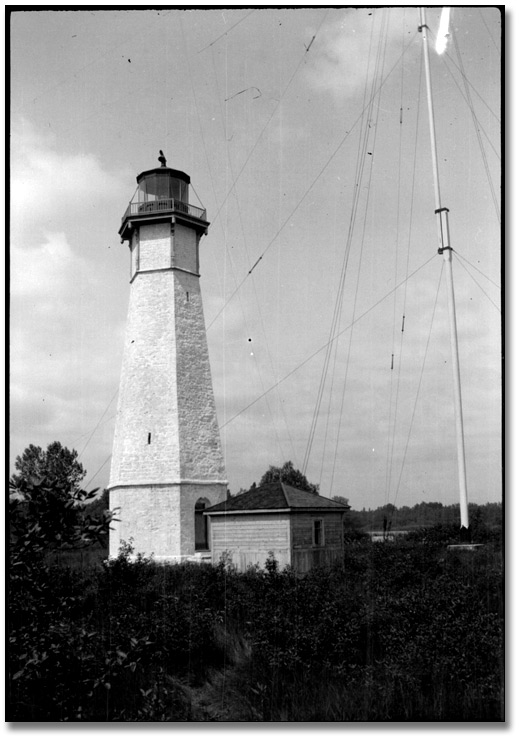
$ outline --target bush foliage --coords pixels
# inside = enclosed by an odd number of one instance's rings
[[[238,573],[223,559],[219,566],[183,564],[165,566],[132,554],[131,545],[124,547],[117,559],[82,570],[47,564],[34,550],[35,568],[12,576],[10,600],[9,720],[14,721],[448,721],[503,721],[503,662],[502,559],[491,544],[471,553],[447,553],[445,544],[401,542],[390,544],[352,543],[346,547],[345,566],[315,569],[302,577],[290,569],[281,571],[271,556],[264,567]],[[26,541],[18,536],[14,544],[15,551]]]

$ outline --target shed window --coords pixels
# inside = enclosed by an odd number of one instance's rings
[[[313,519],[313,546],[324,546],[324,532],[323,519]]]

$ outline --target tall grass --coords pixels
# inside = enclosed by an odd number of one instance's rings
[[[15,589],[11,600],[9,714],[11,721],[503,721],[503,602],[501,554],[489,546],[467,556],[446,553],[444,545],[390,544],[360,544],[347,547],[344,567],[321,568],[300,577],[290,570],[279,571],[275,561],[241,574],[226,565],[157,565],[141,558],[131,563],[128,549],[115,561],[90,566],[85,559],[75,569],[69,559],[46,563],[38,592]]]

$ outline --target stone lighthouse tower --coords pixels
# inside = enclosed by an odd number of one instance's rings
[[[199,242],[208,229],[205,210],[189,204],[188,192],[190,177],[183,172],[169,168],[161,151],[160,167],[139,174],[137,192],[124,214],[119,232],[123,243],[127,241],[130,252],[130,295],[109,486],[110,508],[118,508],[116,528],[110,534],[110,556],[117,556],[121,542],[133,540],[134,553],[153,554],[156,560],[178,561],[203,556],[209,545],[204,508],[225,500],[227,487],[212,385],[199,279]]]

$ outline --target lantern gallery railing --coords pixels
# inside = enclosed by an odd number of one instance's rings
[[[204,221],[206,220],[206,210],[184,202],[171,198],[167,198],[146,202],[134,202],[130,203],[122,219],[123,223],[127,217],[132,216],[168,212],[179,212]]]

